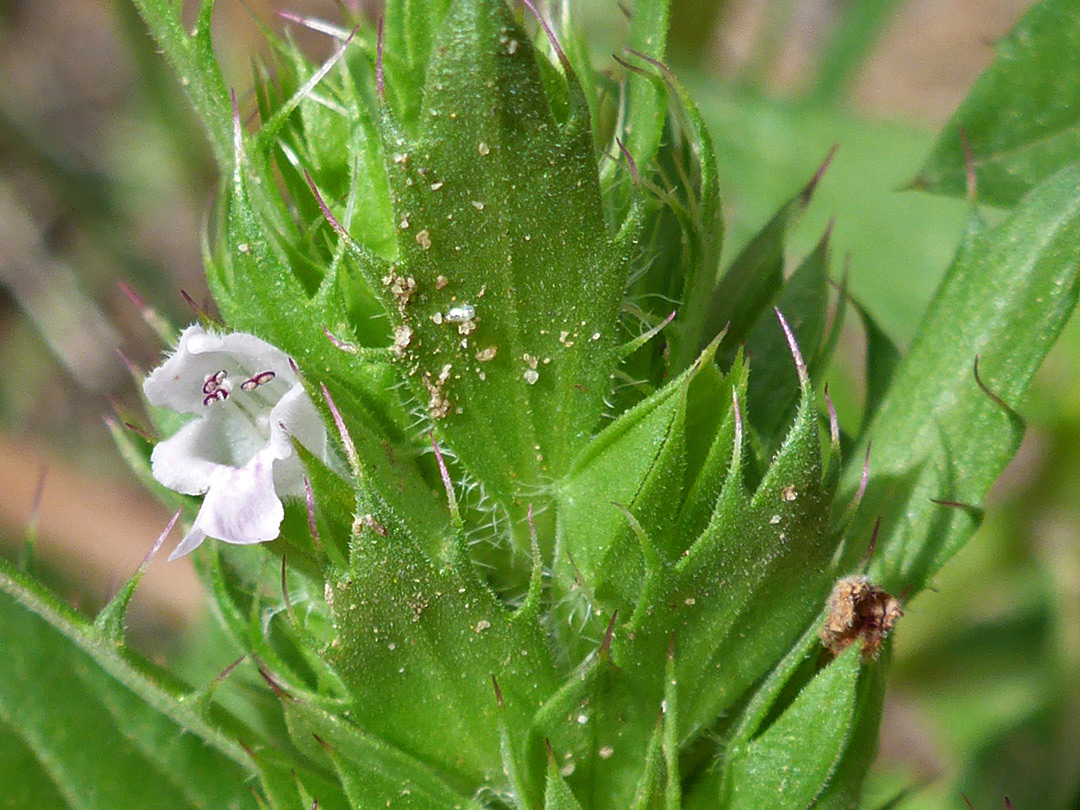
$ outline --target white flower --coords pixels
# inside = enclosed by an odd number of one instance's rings
[[[295,439],[314,455],[326,460],[327,436],[320,415],[301,385],[292,361],[284,353],[249,333],[216,334],[194,324],[183,331],[177,351],[145,379],[144,392],[151,405],[196,416],[171,437],[155,446],[151,460],[153,478],[169,488],[188,495],[206,495],[191,529],[168,559],[172,560],[193,551],[208,536],[232,543],[246,544],[270,541],[278,536],[284,511],[280,498],[304,495],[303,469],[290,440]]]

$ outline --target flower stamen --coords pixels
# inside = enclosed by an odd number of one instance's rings
[[[229,395],[229,391],[224,388],[217,388],[208,393],[207,395],[203,400],[203,405],[208,407],[216,402],[222,402],[228,399]]]
[[[208,375],[204,382],[202,390],[204,394],[209,395],[215,392],[221,385],[227,375],[227,370],[221,370],[213,374]]]
[[[260,386],[268,383],[273,380],[276,376],[275,372],[268,370],[259,373],[253,376],[241,383],[241,390],[246,391],[252,391]]]

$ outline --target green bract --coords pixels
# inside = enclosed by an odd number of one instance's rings
[[[820,381],[842,331],[848,293],[830,288],[829,236],[785,274],[786,233],[812,197],[820,172],[723,268],[718,266],[723,233],[713,145],[693,101],[661,62],[669,9],[663,0],[637,0],[621,86],[595,71],[565,9],[550,31],[506,0],[389,1],[382,26],[337,31],[335,56],[314,66],[287,40],[276,41],[273,62],[256,70],[255,126],[230,105],[209,45],[210,1],[189,36],[166,0],[135,0],[205,121],[224,178],[206,243],[207,275],[226,329],[250,333],[290,355],[336,446],[324,457],[294,441],[311,496],[287,500],[280,538],[252,549],[207,545],[194,554],[222,627],[243,657],[229,702],[216,701],[217,682],[193,693],[124,646],[122,616],[137,577],[95,623],[81,618],[7,563],[0,567],[0,627],[19,654],[0,661],[0,716],[46,769],[45,785],[73,807],[494,808],[573,810],[854,807],[874,752],[890,646],[863,645],[876,619],[827,598],[836,580],[863,568],[875,521],[882,522],[869,577],[909,601],[976,529],[981,498],[1017,447],[1022,427],[1013,409],[1075,304],[1080,238],[1080,170],[1033,171],[1011,216],[993,228],[973,223],[904,360],[861,303],[868,348],[863,426],[843,432]],[[73,739],[53,734],[46,708],[61,691],[83,695],[62,716],[71,736],[114,751],[107,763],[82,754]],[[817,640],[823,620],[851,628],[854,644],[832,656]],[[145,477],[150,447],[117,431],[126,453]],[[153,411],[160,439],[177,431],[175,416]],[[58,673],[46,682],[29,673],[48,662]],[[172,496],[191,518],[196,499]]]

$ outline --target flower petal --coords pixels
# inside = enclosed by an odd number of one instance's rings
[[[281,460],[275,465],[274,478],[277,492],[282,495],[300,497],[305,493],[303,482],[304,471],[301,462],[292,451],[292,439],[296,440],[315,456],[325,462],[327,458],[327,436],[320,415],[304,389],[298,384],[285,394],[270,412],[271,445],[276,449],[287,448],[287,453],[277,455]]]
[[[194,525],[192,528],[169,556],[166,561],[171,561],[187,555],[200,545],[206,538],[206,533]]]
[[[223,421],[208,414],[184,425],[178,432],[168,439],[160,442],[154,447],[151,457],[151,469],[154,479],[168,488],[183,494],[198,495],[207,492],[218,473],[231,468],[229,453],[228,439]]]
[[[269,451],[257,455],[243,468],[224,468],[216,473],[193,526],[207,536],[237,544],[250,544],[272,540],[278,536],[284,515],[283,506],[275,491],[273,477],[274,457]]]
[[[194,324],[183,331],[176,352],[148,377],[143,387],[150,404],[196,415],[172,437],[157,444],[152,455],[153,477],[169,488],[190,495],[204,494],[204,501],[191,529],[169,559],[189,553],[208,537],[239,544],[263,542],[277,538],[285,511],[279,496],[303,496],[303,467],[293,448],[294,439],[323,461],[327,461],[327,435],[320,415],[303,388],[288,355],[252,335],[241,333],[218,334]]]
[[[298,382],[287,355],[275,347],[250,334],[242,333],[220,334],[206,331],[201,325],[193,324],[183,331],[176,352],[146,378],[143,387],[145,395],[151,404],[181,413],[202,414],[206,411],[207,379],[224,370],[231,385],[237,386],[257,375],[272,371],[279,396]]]

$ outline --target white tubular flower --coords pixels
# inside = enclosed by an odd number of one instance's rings
[[[291,439],[296,439],[315,456],[326,460],[327,434],[318,412],[301,385],[292,362],[283,352],[254,336],[246,333],[216,334],[194,324],[183,331],[176,352],[146,378],[143,391],[151,405],[196,416],[171,437],[156,445],[151,458],[152,474],[163,485],[180,493],[206,496],[191,529],[168,559],[172,560],[189,553],[209,537],[240,545],[263,542],[277,538],[285,512],[280,497],[304,496],[303,468],[293,449]]]

